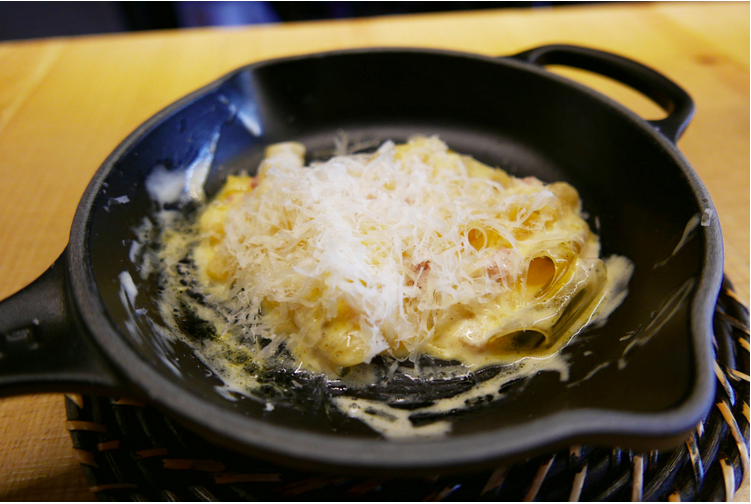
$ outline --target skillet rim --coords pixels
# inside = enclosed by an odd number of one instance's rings
[[[169,105],[150,117],[125,138],[105,160],[90,181],[80,201],[73,221],[68,248],[68,269],[73,301],[88,333],[131,389],[213,441],[230,448],[294,464],[323,464],[329,468],[405,470],[419,470],[475,466],[579,440],[628,440],[628,445],[673,445],[703,417],[712,405],[715,389],[712,367],[714,352],[711,342],[712,324],[716,297],[719,292],[723,270],[722,238],[718,217],[707,191],[696,173],[674,144],[643,119],[617,102],[588,87],[547,71],[542,67],[505,57],[495,57],[457,51],[403,47],[378,47],[319,52],[259,61],[233,70]],[[667,152],[687,179],[700,208],[713,211],[711,227],[701,227],[705,250],[704,262],[690,306],[690,323],[692,354],[696,373],[690,395],[677,407],[664,412],[647,414],[594,408],[555,412],[533,421],[492,432],[429,440],[390,442],[378,439],[350,438],[280,427],[225,409],[218,415],[214,405],[164,377],[148,364],[128,342],[110,319],[94,280],[88,243],[94,204],[104,182],[122,156],[154,127],[188,104],[220,87],[236,74],[278,64],[310,59],[373,53],[403,53],[468,59],[483,63],[507,65],[518,71],[531,72],[583,93],[613,108]]]

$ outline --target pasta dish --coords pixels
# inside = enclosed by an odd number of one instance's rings
[[[226,320],[216,329],[220,337],[234,337],[258,359],[288,352],[303,368],[332,376],[381,356],[398,361],[416,360],[425,355],[477,369],[490,364],[508,364],[530,356],[543,357],[553,354],[587,323],[610,312],[603,300],[617,297],[614,288],[630,276],[626,259],[615,256],[604,260],[599,257],[599,241],[583,217],[578,192],[564,181],[547,184],[533,177],[518,178],[451,150],[437,137],[416,137],[403,144],[385,143],[373,153],[337,156],[305,167],[305,146],[292,142],[270,145],[255,175],[231,175],[217,195],[202,210],[195,225],[192,254],[198,281],[209,301],[223,304]]]

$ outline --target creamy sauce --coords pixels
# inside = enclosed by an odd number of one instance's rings
[[[127,195],[125,195],[118,197],[114,197],[108,198],[107,204],[104,206],[104,210],[108,212],[110,211],[110,207],[113,205],[124,204],[129,203],[130,201]]]
[[[161,166],[155,168],[145,182],[146,189],[152,199],[156,201],[162,207],[167,204],[177,202],[183,194],[185,186],[185,173],[181,170],[170,171]]]
[[[677,289],[664,300],[658,310],[654,311],[652,320],[644,327],[635,333],[618,360],[618,369],[626,368],[628,355],[637,348],[646,345],[675,314],[679,310],[684,306],[696,282],[694,278],[689,278]]]
[[[204,188],[220,136],[220,131],[218,130],[213,134],[209,143],[201,149],[196,159],[188,167],[185,175],[186,179],[185,188],[185,192],[192,200],[200,202],[204,201],[205,197]]]
[[[709,220],[706,220],[712,216],[707,217],[707,212],[711,212],[710,210],[706,210],[700,221],[700,215],[696,214],[690,218],[685,227],[682,236],[669,257],[655,264],[653,270],[663,266],[677,254],[694,235],[697,228],[701,221],[701,226],[709,226]]]
[[[123,271],[118,276],[121,286],[120,296],[124,306],[134,308],[136,296],[138,295],[138,291],[129,272]]]
[[[347,396],[334,398],[333,402],[342,412],[363,422],[386,438],[391,440],[438,437],[444,436],[451,432],[452,424],[450,420],[441,420],[455,413],[484,404],[488,405],[504,398],[506,394],[502,391],[503,387],[512,381],[529,378],[543,371],[558,372],[561,381],[568,381],[568,362],[559,354],[542,359],[528,358],[510,366],[491,379],[478,383],[469,390],[450,397],[438,400],[428,406],[407,410],[392,406],[387,403]],[[413,419],[427,416],[434,418],[430,423],[416,424]]]
[[[169,170],[162,166],[156,167],[146,179],[145,186],[151,198],[163,208],[165,205],[188,201],[203,202],[205,198],[204,188],[220,137],[220,131],[216,130],[212,135],[209,142],[200,149],[195,159],[184,169]]]
[[[198,357],[226,384],[216,391],[229,400],[236,400],[236,393],[251,397],[263,403],[267,412],[280,405],[295,407],[295,397],[304,396],[313,384],[326,390],[327,402],[347,417],[359,420],[388,439],[442,437],[451,431],[452,417],[460,412],[498,402],[506,397],[505,386],[514,381],[528,379],[541,372],[557,372],[563,382],[568,380],[568,363],[559,351],[584,327],[601,325],[625,298],[634,265],[626,258],[615,256],[604,259],[605,281],[591,296],[592,301],[567,314],[565,337],[559,337],[545,355],[531,356],[519,355],[501,367],[488,380],[478,378],[486,368],[498,362],[480,357],[464,364],[423,365],[422,361],[406,362],[385,356],[382,363],[361,364],[342,370],[340,376],[307,369],[281,338],[263,337],[259,317],[252,314],[238,320],[237,313],[220,303],[190,257],[202,240],[195,229],[194,218],[171,210],[160,210],[154,217],[155,225],[147,218],[139,229],[139,240],[132,243],[129,256],[144,278],[153,272],[159,272],[162,289],[157,305],[162,324],[151,325],[168,340],[179,339],[194,348]],[[170,172],[158,167],[146,182],[147,190],[160,207],[188,199],[198,202],[204,201],[203,188],[218,139],[216,134],[192,164],[187,175],[182,171]],[[400,395],[400,399],[418,405],[408,409],[392,404],[388,400],[367,398],[363,391],[375,385],[387,393],[391,382],[399,379],[439,388],[445,383],[466,382],[474,385],[448,397],[432,397],[427,400],[415,391]],[[123,303],[134,308],[137,291],[130,275],[124,272],[120,277]],[[160,229],[158,254],[145,252],[145,243],[154,238],[154,229]],[[588,379],[608,364],[602,364],[582,379]],[[275,380],[279,372],[293,379]],[[555,307],[551,304],[549,317],[555,317]]]

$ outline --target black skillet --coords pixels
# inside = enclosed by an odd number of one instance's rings
[[[334,52],[261,62],[239,69],[171,105],[147,121],[121,143],[98,170],[78,206],[67,249],[52,267],[30,286],[0,304],[0,392],[7,395],[40,391],[77,391],[133,396],[149,401],[209,439],[240,451],[313,469],[408,472],[475,467],[570,443],[619,445],[643,450],[677,445],[710,408],[714,394],[712,316],[723,268],[721,231],[709,197],[699,178],[674,145],[694,113],[690,96],[665,77],[637,63],[611,54],[573,46],[547,46],[504,58],[419,49],[372,49]],[[266,412],[262,403],[227,393],[186,345],[158,337],[139,317],[154,316],[155,274],[142,281],[129,256],[135,228],[157,208],[144,187],[146,177],[157,166],[184,171],[218,130],[220,135],[205,191],[211,196],[228,173],[256,165],[266,144],[289,140],[303,141],[314,158],[329,154],[338,131],[346,131],[351,141],[404,140],[414,134],[438,134],[452,148],[520,176],[534,175],[546,181],[566,180],[579,189],[591,226],[599,232],[604,255],[623,254],[636,263],[628,297],[603,328],[590,330],[563,351],[571,363],[568,382],[555,373],[542,373],[525,382],[510,399],[455,418],[452,434],[443,439],[401,442],[386,441],[353,421],[333,425],[325,413],[282,407]],[[544,64],[559,64],[589,70],[625,83],[655,101],[668,113],[667,119],[647,122],[606,97],[542,69]],[[137,315],[128,304],[119,276],[127,270],[135,282]]]

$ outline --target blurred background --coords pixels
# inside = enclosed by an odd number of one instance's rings
[[[45,37],[67,36],[213,26],[232,26],[329,19],[364,17],[464,10],[511,8],[554,8],[560,6],[587,2],[547,2],[543,1],[523,2],[419,2],[415,1],[395,2],[376,1],[368,2],[325,1],[319,2],[232,1],[220,2],[199,1],[145,2],[6,2],[0,1],[0,40],[18,40]]]

